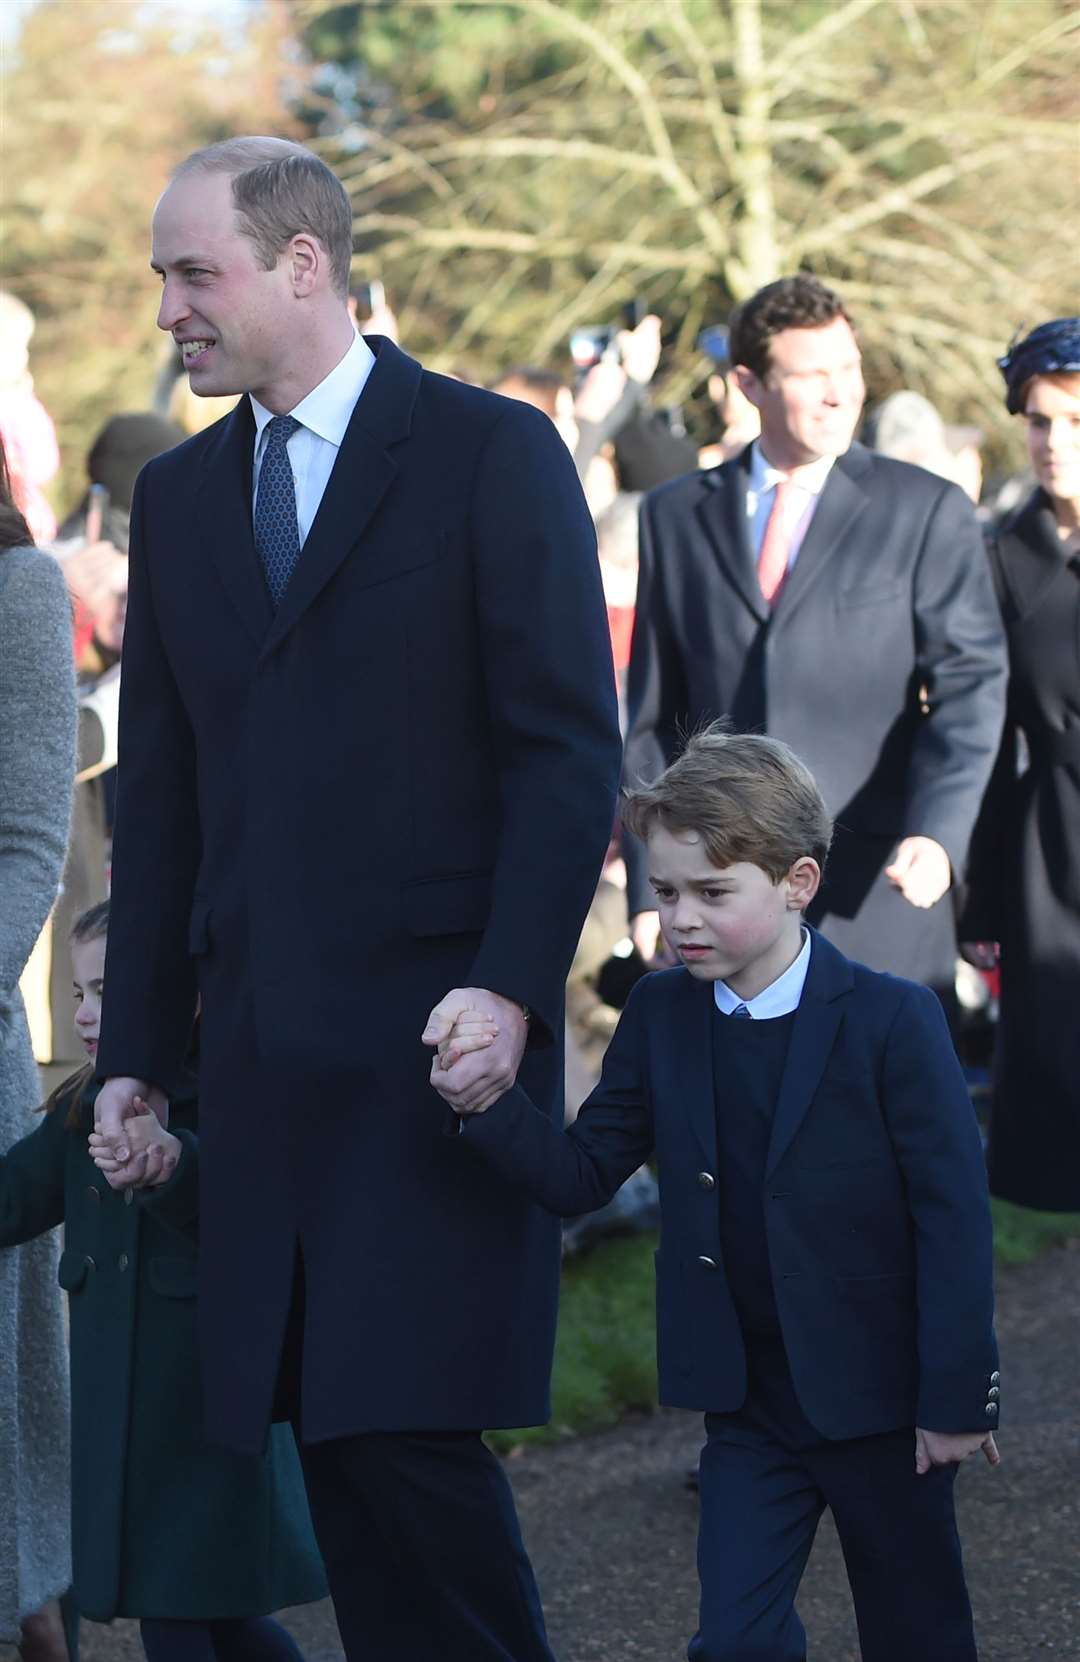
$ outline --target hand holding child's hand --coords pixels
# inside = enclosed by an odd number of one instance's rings
[[[119,1161],[109,1140],[94,1131],[87,1140],[91,1157],[113,1189],[157,1186],[166,1182],[176,1168],[182,1147],[178,1139],[165,1129],[157,1116],[142,1099],[136,1098],[137,1113],[123,1124],[128,1147],[128,1159],[124,1162]]]
[[[465,1009],[458,1014],[449,1033],[438,1042],[437,1057],[442,1069],[448,1069],[465,1054],[490,1047],[498,1035],[499,1030],[493,1015],[477,1009]]]
[[[483,988],[457,988],[448,993],[431,1012],[421,1041],[435,1050],[430,1077],[432,1085],[457,1113],[483,1112],[513,1085],[524,1052],[528,1029],[525,1012],[519,1004]],[[470,1052],[488,1052],[473,1059]]]
[[[1000,1463],[1000,1456],[993,1433],[977,1432],[953,1434],[932,1432],[916,1427],[915,1468],[917,1476],[925,1475],[934,1467],[961,1462],[981,1449],[992,1468]]]

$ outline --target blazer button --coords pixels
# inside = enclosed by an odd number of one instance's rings
[[[988,1391],[988,1401],[995,1402],[1000,1398],[1000,1392],[999,1388],[995,1386],[991,1386]]]
[[[996,1416],[998,1412],[998,1406],[996,1402],[991,1401],[986,1404],[985,1413],[988,1416]]]
[[[700,1255],[698,1261],[703,1267],[710,1270],[716,1270],[718,1266],[715,1260],[710,1257],[705,1255]]]
[[[997,1386],[1000,1382],[1000,1372],[995,1370],[989,1377],[989,1384],[992,1386]]]
[[[701,1188],[706,1191],[712,1191],[715,1187],[715,1181],[712,1175],[708,1171],[703,1171],[698,1174],[698,1183]]]
[[[122,1272],[128,1268],[129,1262],[128,1254],[122,1252],[117,1259],[118,1269]]]

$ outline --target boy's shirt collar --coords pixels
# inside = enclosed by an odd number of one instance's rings
[[[803,929],[803,946],[798,956],[784,973],[752,999],[743,1001],[723,980],[714,981],[714,997],[717,1008],[723,1015],[731,1015],[736,1008],[744,1005],[753,1020],[775,1019],[789,1014],[798,1008],[809,969],[812,947],[810,931]]]

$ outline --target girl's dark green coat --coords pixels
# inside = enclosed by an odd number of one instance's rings
[[[70,1099],[65,1099],[0,1160],[0,1246],[13,1246],[64,1222],[66,1240],[58,1274],[70,1302],[72,1409],[72,1524],[75,1597],[81,1613],[98,1621],[120,1616],[204,1620],[261,1614],[326,1596],[325,1577],[312,1532],[292,1428],[275,1425],[265,1456],[226,1453],[203,1442],[196,1322],[196,1244],[194,1228],[180,1232],[155,1214],[195,1220],[197,1155],[194,1091],[172,1103],[171,1126],[185,1146],[170,1184],[146,1193],[148,1205],[110,1189],[90,1158],[87,1144],[97,1087],[91,1083],[78,1104],[78,1129],[66,1127]]]

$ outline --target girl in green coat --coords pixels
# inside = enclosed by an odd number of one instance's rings
[[[0,1159],[0,1246],[13,1246],[64,1223],[66,1240],[58,1274],[70,1305],[72,1412],[72,1524],[75,1598],[81,1614],[102,1622],[120,1616],[138,1618],[149,1662],[300,1662],[298,1650],[269,1612],[326,1596],[324,1573],[311,1526],[292,1428],[275,1425],[266,1455],[250,1456],[216,1450],[202,1441],[196,1317],[195,1206],[190,1206],[191,1229],[169,1224],[181,1188],[190,1193],[197,1154],[194,1080],[170,1102],[170,1122],[182,1133],[186,1158],[169,1183],[140,1197],[112,1190],[91,1160],[88,1145],[97,1088],[93,1076],[103,980],[108,908],[105,902],[78,920],[72,938],[77,1028],[91,1063],[53,1095],[40,1125]]]

